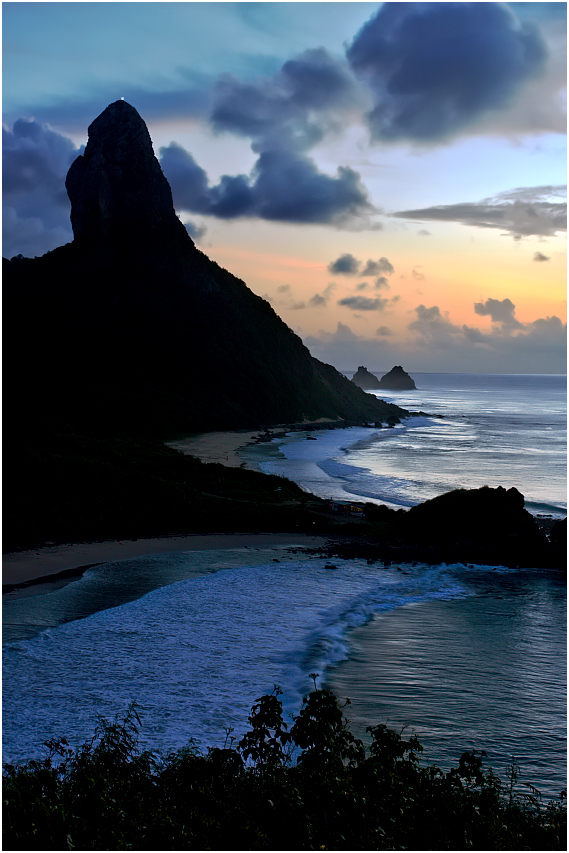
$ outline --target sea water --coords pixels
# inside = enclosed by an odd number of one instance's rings
[[[456,488],[515,487],[525,496],[526,508],[533,513],[565,517],[567,504],[566,407],[566,377],[555,375],[536,376],[455,374],[413,374],[418,390],[403,392],[388,391],[372,392],[378,397],[413,412],[425,412],[428,416],[408,417],[391,429],[355,428],[291,433],[272,442],[251,447],[242,452],[245,462],[267,473],[279,474],[295,481],[307,491],[324,498],[365,501],[388,505],[393,508],[406,508]]]
[[[4,595],[3,761],[23,760],[43,754],[44,741],[65,735],[75,745],[92,735],[98,714],[110,718],[137,701],[144,745],[167,751],[193,739],[203,749],[242,735],[247,729],[247,717],[254,699],[280,685],[287,719],[298,713],[314,672],[351,704],[346,710],[355,731],[363,735],[366,725],[381,723],[414,728],[425,748],[426,757],[446,767],[456,764],[462,749],[485,749],[488,763],[503,775],[513,755],[521,766],[522,778],[553,797],[565,786],[566,674],[566,578],[556,571],[467,566],[371,565],[361,560],[327,560],[297,548],[239,549],[168,554],[96,566],[62,588],[46,585]],[[487,377],[416,374],[417,392],[381,393],[407,409],[429,413],[389,429],[360,428],[313,432],[314,441],[301,433],[247,450],[249,463],[289,477],[322,497],[353,497],[403,508],[457,486],[515,486],[524,494],[530,511],[565,516],[565,379],[560,377]]]
[[[289,724],[312,685],[311,673],[320,673],[319,684],[330,684],[340,698],[353,699],[346,712],[360,735],[368,724],[412,725],[425,747],[426,758],[450,768],[464,749],[486,749],[490,765],[503,774],[513,753],[522,767],[524,777],[548,796],[556,796],[564,785],[565,719],[565,583],[560,573],[485,567],[369,564],[363,560],[328,560],[293,547],[254,551],[243,549],[158,555],[90,568],[80,579],[52,592],[4,595],[4,620],[11,636],[3,644],[3,759],[12,762],[43,755],[45,740],[65,736],[75,746],[92,735],[99,714],[110,720],[135,701],[142,720],[142,744],[165,753],[193,739],[201,750],[244,735],[252,702],[277,685],[282,689],[285,717]],[[183,580],[198,567],[211,573]]]

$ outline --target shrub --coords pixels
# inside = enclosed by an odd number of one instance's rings
[[[64,740],[46,742],[46,758],[4,768],[3,850],[118,849],[422,849],[547,850],[566,849],[566,810],[562,799],[544,804],[535,788],[529,796],[516,792],[517,772],[514,764],[505,783],[483,765],[484,753],[462,752],[457,766],[447,771],[420,762],[421,743],[381,724],[367,728],[372,743],[367,747],[350,732],[344,713],[331,691],[314,686],[289,730],[283,719],[279,688],[255,701],[249,717],[250,729],[235,746],[229,729],[224,746],[201,753],[193,742],[165,756],[138,747],[140,720],[134,706],[112,722],[99,719],[94,737],[75,750]]]

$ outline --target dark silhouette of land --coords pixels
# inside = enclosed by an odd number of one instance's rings
[[[293,483],[258,473],[204,464],[164,446],[164,440],[200,431],[263,427],[326,419],[333,425],[363,424],[390,425],[410,413],[364,392],[331,366],[318,361],[265,301],[198,250],[174,211],[170,188],[155,157],[146,125],[133,107],[122,100],[110,105],[91,125],[86,151],[73,162],[65,181],[72,206],[73,242],[38,258],[4,260],[4,549],[35,546],[47,540],[74,541],[187,532],[274,530],[375,533],[398,544],[402,536],[412,541],[415,555],[430,544],[397,514],[370,509],[366,522],[333,518],[325,502],[308,495]],[[527,517],[521,515],[517,541],[507,539],[516,554],[541,554],[547,563],[548,542],[536,538]],[[429,514],[424,531],[443,530],[453,502],[438,505],[438,523]],[[482,549],[488,561],[498,552]]]
[[[90,126],[86,151],[73,162],[66,179],[74,241],[37,259],[15,259],[4,262],[5,315],[8,319],[6,390],[11,422],[27,425],[30,419],[80,425],[89,423],[105,433],[123,431],[160,435],[286,423],[321,418],[379,422],[389,416],[406,414],[397,407],[364,394],[334,368],[313,358],[298,336],[276,315],[269,303],[251,292],[244,283],[199,252],[174,210],[171,191],[153,151],[147,128],[137,111],[123,100],[110,105]]]

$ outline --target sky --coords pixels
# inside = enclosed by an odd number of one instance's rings
[[[64,176],[86,143],[88,126],[108,105],[122,97],[136,108],[148,126],[156,155],[171,186],[176,211],[199,248],[265,298],[318,358],[346,372],[363,365],[379,374],[400,363],[408,372],[566,373],[566,3],[444,3],[3,2],[3,256],[38,256],[73,239]]]

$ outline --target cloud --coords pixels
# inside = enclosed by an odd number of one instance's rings
[[[529,21],[520,22],[506,5],[498,3],[439,2],[392,3],[386,2],[360,30],[347,50],[347,57],[355,73],[369,85],[376,104],[367,117],[372,138],[385,141],[409,140],[424,143],[445,140],[470,127],[490,113],[508,106],[526,83],[544,70],[547,58],[547,48],[539,30]]]
[[[350,309],[360,311],[378,311],[383,310],[388,302],[388,300],[378,297],[373,299],[365,296],[354,296],[350,297],[346,297],[338,301],[338,305],[350,308]]]
[[[368,260],[364,269],[360,274],[362,277],[377,276],[383,273],[391,275],[394,271],[394,268],[390,261],[385,257],[381,257],[378,261]]]
[[[242,81],[229,74],[221,75],[212,91],[211,124],[216,131],[227,131],[251,138],[253,150],[260,153],[268,150],[306,151],[318,143],[329,133],[343,129],[342,116],[351,114],[359,100],[357,85],[346,64],[331,57],[324,48],[311,49],[284,63],[276,75],[253,81]]]
[[[317,293],[310,299],[308,303],[310,307],[326,307],[328,304],[333,292],[336,288],[336,284],[334,282],[330,282],[323,292],[324,293]]]
[[[250,175],[222,176],[218,184],[211,187],[206,173],[183,147],[174,142],[160,149],[160,160],[164,173],[170,184],[176,209],[225,219],[254,218],[285,222],[331,224],[340,227],[357,227],[367,221],[367,217],[374,209],[356,172],[347,167],[339,167],[335,178],[318,171],[316,165],[308,158],[284,151],[268,151],[261,154]]]
[[[70,139],[58,133],[48,126],[32,120],[18,119],[11,129],[3,126],[3,254],[9,257],[16,254],[39,255],[73,239],[70,221],[70,205],[64,183],[69,166],[80,152]]]
[[[201,226],[191,221],[187,221],[183,223],[187,231],[190,236],[195,242],[199,242],[205,235],[207,231],[206,227],[202,225]]]
[[[420,271],[419,267],[423,266],[421,265],[417,265],[419,266],[413,268],[411,274],[413,279],[420,280],[424,280],[426,279],[426,275]]]
[[[335,261],[328,263],[328,271],[334,275],[356,275],[360,267],[361,262],[355,258],[352,254],[346,253],[339,256]]]
[[[435,305],[428,308],[422,304],[415,309],[417,318],[408,325],[409,329],[428,341],[436,341],[447,344],[461,331],[459,326],[453,325],[448,316],[448,313],[442,314],[438,306]]]
[[[452,221],[475,227],[498,228],[516,239],[528,236],[552,236],[559,231],[567,230],[567,203],[552,200],[561,197],[565,197],[567,187],[551,186],[523,187],[508,191],[475,203],[463,203],[451,205],[441,205],[421,209],[401,211],[391,214],[396,217],[415,220]]]
[[[386,277],[384,276],[380,276],[375,280],[374,286],[376,290],[383,289],[389,289],[390,285]]]
[[[518,328],[522,328],[522,324],[515,318],[515,306],[509,298],[498,300],[490,298],[483,303],[474,303],[474,309],[475,313],[481,316],[490,316],[493,323],[502,323],[504,328],[511,329]]]
[[[536,262],[545,262],[550,260],[550,257],[545,255],[538,251],[536,251],[533,260]]]
[[[456,372],[505,373],[566,373],[566,346],[567,326],[557,317],[546,317],[527,324],[509,334],[503,334],[494,326],[490,332],[451,323],[448,313],[435,306],[420,305],[415,309],[416,319],[409,325],[410,337],[404,341],[390,335],[388,327],[380,326],[371,338],[356,335],[350,328],[340,323],[334,332],[321,331],[318,335],[305,338],[305,343],[319,359],[335,365],[341,370],[355,370],[358,365],[365,364],[374,370],[387,370],[394,364],[403,364],[407,371],[448,372],[449,360]]]

